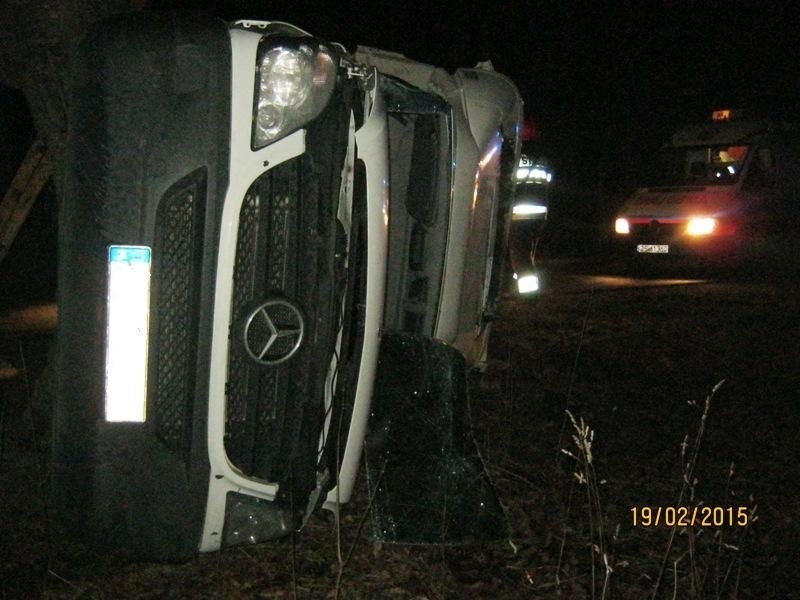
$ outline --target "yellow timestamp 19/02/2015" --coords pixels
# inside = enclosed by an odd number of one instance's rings
[[[729,527],[746,527],[750,521],[750,514],[747,506],[696,506],[692,507],[682,506],[643,506],[630,508],[633,527]]]

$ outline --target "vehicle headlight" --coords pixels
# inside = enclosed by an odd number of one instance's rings
[[[630,234],[630,225],[628,220],[624,218],[617,218],[615,222],[615,232],[619,234]]]
[[[690,219],[687,225],[686,231],[688,235],[697,236],[709,235],[716,229],[716,219],[709,217],[696,217]]]
[[[258,56],[252,142],[253,149],[257,149],[288,134],[304,125],[320,114],[330,99],[336,82],[337,65],[333,55],[324,47],[312,48],[309,44],[293,41],[278,44],[268,40],[262,44]]]

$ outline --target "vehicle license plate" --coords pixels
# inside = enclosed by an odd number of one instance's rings
[[[149,311],[150,295],[151,248],[144,246],[110,245],[108,251],[107,339],[105,373],[105,419],[110,422],[145,422]]]
[[[637,253],[655,253],[664,254],[669,252],[669,245],[638,244],[637,247]]]

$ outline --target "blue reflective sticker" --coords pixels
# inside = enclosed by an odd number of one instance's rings
[[[135,264],[151,264],[151,249],[146,246],[120,245],[110,245],[108,248],[108,259],[109,263],[126,263],[130,265]]]

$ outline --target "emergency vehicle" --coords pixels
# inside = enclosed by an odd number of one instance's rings
[[[800,170],[797,129],[787,123],[765,120],[744,120],[740,111],[719,110],[713,112],[711,122],[680,128],[654,158],[641,184],[619,210],[614,225],[616,237],[626,256],[651,263],[672,256],[685,256],[727,259],[766,256],[776,250],[785,249],[795,236]]]
[[[530,118],[526,118],[522,134],[522,151],[516,172],[516,184],[508,242],[509,261],[518,292],[522,294],[531,294],[539,291],[539,279],[535,261],[537,245],[543,233],[548,213],[553,172],[548,161],[542,154],[537,124]]]

